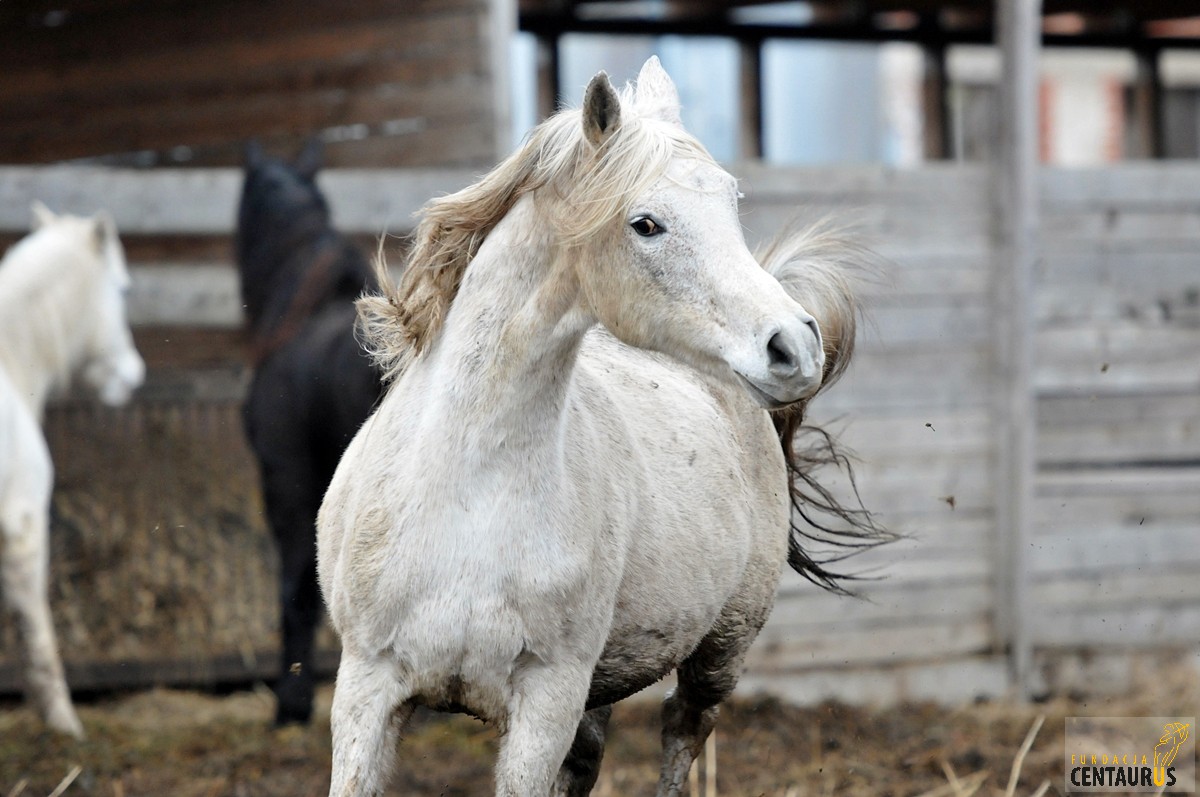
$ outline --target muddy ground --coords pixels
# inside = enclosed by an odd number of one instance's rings
[[[978,795],[1003,794],[1023,739],[1039,714],[1046,720],[1021,768],[1015,795],[1031,796],[1043,781],[1050,780],[1049,794],[1061,794],[1064,717],[1079,714],[1142,716],[1156,714],[1163,694],[1180,706],[1200,704],[1200,690],[1194,677],[1181,675],[1121,699],[1057,700],[1028,706],[999,701],[948,708],[922,702],[877,710],[828,703],[813,707],[794,707],[769,699],[741,699],[728,704],[719,721],[716,742],[716,793],[724,797],[800,797],[804,795],[955,795],[946,773],[951,769],[963,789],[982,780]],[[316,723],[308,728],[271,729],[272,701],[265,687],[221,696],[162,690],[101,699],[79,707],[89,739],[81,744],[44,732],[29,709],[14,703],[0,704],[0,797],[46,797],[79,767],[63,794],[114,797],[233,797],[322,797],[328,788],[330,759],[328,709],[332,687],[320,691]],[[490,795],[496,737],[486,726],[465,717],[420,715],[407,734],[389,795]],[[614,715],[603,769],[596,795],[652,795],[658,764],[657,703],[643,699],[619,706]]]

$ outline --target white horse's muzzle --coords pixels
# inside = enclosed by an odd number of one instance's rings
[[[756,368],[737,372],[751,396],[764,408],[776,409],[812,396],[821,385],[825,358],[820,330],[815,320],[806,313],[802,312],[775,324],[758,338],[764,342],[759,353],[760,362]]]

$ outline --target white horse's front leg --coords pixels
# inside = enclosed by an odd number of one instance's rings
[[[582,718],[589,688],[591,669],[578,667],[556,668],[535,664],[522,666],[513,676],[513,691],[506,728],[501,741],[496,770],[496,797],[547,797],[571,746]]]
[[[383,793],[390,776],[400,732],[414,711],[410,690],[401,680],[394,662],[379,656],[364,657],[344,648],[338,671],[331,712],[332,750],[332,771],[330,797],[375,797]]]
[[[26,688],[37,710],[50,728],[83,739],[83,728],[72,705],[57,645],[47,594],[49,567],[47,510],[22,500],[9,505],[0,519],[0,591],[17,622],[17,627],[24,646]]]

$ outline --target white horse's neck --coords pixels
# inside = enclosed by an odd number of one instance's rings
[[[33,414],[40,419],[50,394],[66,387],[82,353],[83,343],[78,331],[86,327],[93,302],[87,298],[83,264],[74,261],[85,256],[63,238],[21,242],[6,258],[0,271],[0,364]]]
[[[524,197],[489,235],[467,271],[430,358],[429,366],[435,369],[434,385],[448,386],[448,410],[477,430],[486,430],[486,438],[475,442],[490,448],[522,448],[558,438],[559,428],[553,419],[560,416],[581,340],[596,320],[579,305],[580,288],[566,250],[554,241],[549,225],[538,218],[534,198]]]

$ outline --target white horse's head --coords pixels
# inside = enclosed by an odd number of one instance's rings
[[[681,125],[679,100],[674,85],[655,57],[642,68],[635,88],[616,92],[603,72],[590,81],[581,110],[558,113],[535,128],[523,146],[473,186],[429,202],[416,232],[410,259],[398,289],[392,287],[385,269],[376,269],[387,298],[369,297],[360,302],[366,342],[388,378],[395,378],[427,347],[440,328],[471,260],[494,228],[528,196],[527,235],[575,276],[553,302],[578,289],[580,309],[627,344],[664,353],[725,380],[736,380],[765,408],[774,409],[808,398],[821,387],[825,358],[818,324],[755,259],[746,247],[738,215],[737,183]]]
[[[105,404],[116,406],[126,403],[145,377],[145,364],[135,347],[126,317],[126,299],[131,283],[123,249],[112,218],[103,211],[90,218],[56,215],[39,202],[33,205],[34,229],[54,227],[62,230],[62,234],[76,237],[79,257],[73,258],[81,268],[89,269],[88,277],[82,280],[92,295],[84,297],[75,315],[81,325],[76,334],[77,369],[83,380]]]
[[[616,92],[603,72],[588,84],[581,113],[584,138],[594,155],[593,172],[582,177],[590,191],[623,193],[628,200],[619,217],[597,233],[579,238],[578,276],[590,310],[615,336],[628,344],[665,353],[706,371],[728,378],[731,372],[762,407],[776,408],[811,396],[821,384],[824,361],[821,333],[814,318],[757,262],[746,246],[739,218],[737,184],[680,125],[680,104],[674,85],[655,57],[642,68],[634,91]],[[568,198],[567,205],[585,206],[589,196],[581,189]],[[649,178],[644,171],[651,161],[659,164]]]

